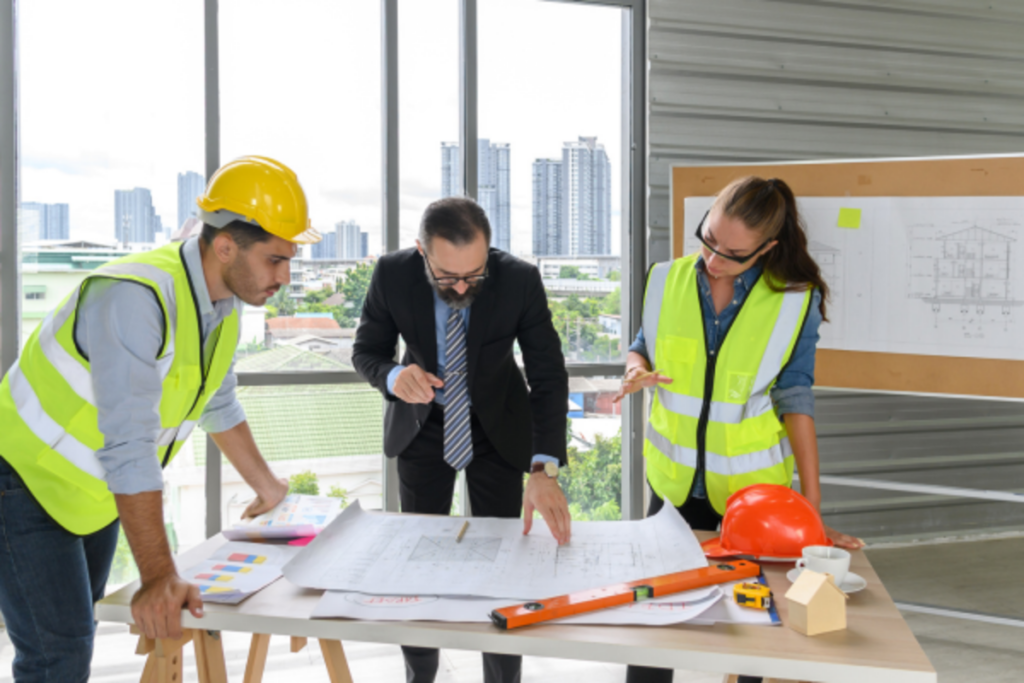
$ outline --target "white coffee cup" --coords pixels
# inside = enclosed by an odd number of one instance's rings
[[[849,571],[850,553],[843,549],[825,546],[808,546],[803,549],[802,557],[796,561],[796,567],[800,569],[808,569],[815,572],[832,574],[836,586],[841,585]]]

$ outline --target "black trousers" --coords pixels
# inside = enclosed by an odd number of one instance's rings
[[[713,508],[709,500],[690,497],[677,509],[693,530],[717,531],[722,518]],[[627,667],[626,683],[671,683],[674,675],[673,670],[649,667],[635,666]],[[654,515],[661,510],[665,501],[651,490],[651,498],[648,512],[648,516]],[[740,675],[737,683],[761,683],[762,678]]]
[[[449,515],[452,505],[456,472],[443,458],[443,407],[435,404],[425,425],[409,447],[398,456],[398,467],[401,509],[405,512]],[[473,413],[471,420],[474,457],[465,470],[472,514],[481,517],[516,518],[521,517],[524,473],[503,459],[488,440]],[[433,683],[439,667],[439,650],[430,648],[403,646],[408,683]],[[520,683],[522,656],[484,653],[483,657],[484,683]]]

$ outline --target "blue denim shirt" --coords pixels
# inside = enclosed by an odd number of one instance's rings
[[[793,413],[814,416],[814,397],[813,392],[816,345],[819,339],[819,329],[822,319],[820,308],[821,294],[819,290],[814,290],[806,322],[798,339],[791,358],[769,393],[779,418],[788,413]],[[727,332],[762,271],[761,265],[757,264],[738,276],[734,283],[734,299],[717,315],[702,257],[697,258],[697,274],[707,347],[719,350]],[[650,361],[642,328],[628,351],[639,353]],[[695,481],[692,496],[700,498],[706,498],[703,472],[699,472]]]

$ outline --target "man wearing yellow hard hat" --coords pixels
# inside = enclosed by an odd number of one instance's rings
[[[102,597],[117,542],[119,524],[123,525],[143,582],[131,605],[135,622],[148,637],[178,637],[183,605],[199,618],[203,610],[199,590],[177,576],[165,531],[162,510],[162,472],[197,424],[207,431],[257,495],[245,513],[252,516],[272,508],[286,496],[287,483],[274,475],[259,452],[234,392],[233,358],[239,337],[241,303],[260,306],[290,280],[289,263],[299,245],[320,240],[310,225],[305,195],[293,171],[278,162],[263,157],[245,157],[226,164],[214,174],[199,202],[202,236],[115,260],[96,270],[44,320],[0,385],[0,609],[16,651],[13,669],[15,681],[87,681],[94,637],[93,603]]]

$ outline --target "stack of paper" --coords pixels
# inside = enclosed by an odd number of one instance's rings
[[[299,548],[255,543],[229,542],[220,547],[211,557],[181,572],[182,577],[188,582],[198,585],[204,601],[229,604],[236,604],[281,577],[283,566],[299,552]]]
[[[342,500],[338,498],[297,494],[290,494],[272,510],[256,517],[236,524],[233,528],[224,531],[223,535],[230,540],[252,540],[297,538],[315,535],[334,520],[342,510]]]

